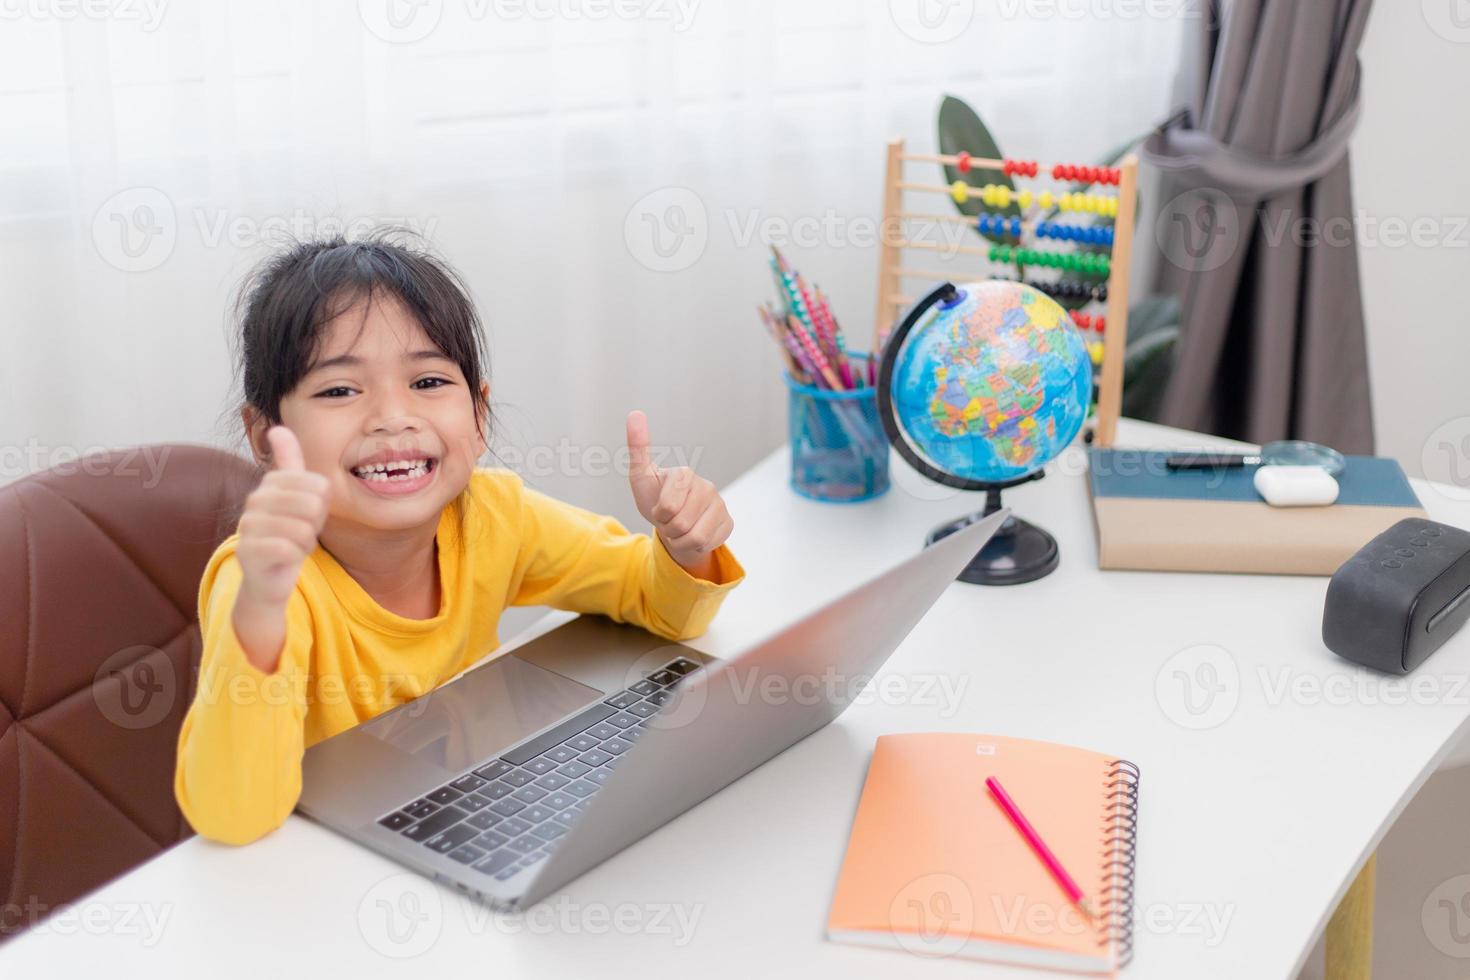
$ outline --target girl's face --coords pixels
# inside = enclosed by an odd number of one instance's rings
[[[476,421],[471,393],[460,368],[433,345],[415,319],[395,295],[384,293],[357,304],[327,324],[318,357],[296,387],[280,403],[281,422],[298,436],[307,469],[326,475],[331,482],[328,524],[353,525],[380,530],[399,530],[437,523],[442,509],[466,488],[475,463],[487,447]]]

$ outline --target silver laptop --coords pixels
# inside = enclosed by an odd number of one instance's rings
[[[353,840],[501,910],[535,903],[836,718],[1006,518],[1003,510],[975,522],[734,656],[718,659],[601,617],[581,616],[430,692],[308,749],[304,757],[300,811]]]

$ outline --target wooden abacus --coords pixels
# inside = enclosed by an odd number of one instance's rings
[[[1043,168],[1036,161],[976,158],[967,154],[906,154],[902,139],[888,143],[875,325],[878,352],[895,322],[918,297],[903,293],[903,280],[955,281],[955,273],[902,265],[904,249],[981,256],[990,262],[1060,273],[1056,277],[1028,275],[1025,282],[1053,296],[1084,301],[1070,317],[1083,333],[1102,334],[1101,366],[1092,444],[1105,447],[1113,444],[1121,406],[1128,309],[1128,286],[1136,202],[1137,158],[1129,154],[1117,168],[1061,164]],[[1037,178],[1043,174],[1064,187],[1020,190],[1003,184],[973,184],[963,177],[950,185],[918,183],[903,179],[905,162],[951,165],[967,177],[972,171],[991,171],[1011,177]],[[955,245],[916,240],[904,233],[908,224],[918,220],[971,226],[978,233],[1011,240],[1017,244]],[[961,205],[973,197],[1000,211],[1016,206],[1020,216],[986,212],[974,217],[906,211],[904,196],[909,193],[948,195]],[[1053,211],[1097,214],[1114,218],[1112,227],[1053,221],[1046,214]],[[1036,247],[1041,240],[1072,244],[1070,251]],[[1116,187],[1116,194],[1096,193],[1096,186]],[[1093,304],[1105,304],[1106,313],[1092,309]],[[1078,190],[1068,184],[1086,185],[1087,190]],[[1097,342],[1089,339],[1089,353]]]

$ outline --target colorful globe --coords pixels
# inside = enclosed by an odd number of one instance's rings
[[[883,355],[894,359],[890,391],[893,417],[922,460],[952,478],[986,484],[1012,482],[1036,472],[1071,443],[1083,426],[1091,401],[1093,368],[1085,343],[1063,307],[1039,290],[1019,282],[992,281],[962,284],[953,300],[933,304],[903,337],[893,337],[902,346]]]

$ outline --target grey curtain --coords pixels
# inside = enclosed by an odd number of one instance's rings
[[[1287,438],[1310,439],[1350,453],[1372,453],[1373,434],[1347,145],[1358,111],[1359,66],[1356,55],[1372,0],[1213,0],[1209,17],[1200,16],[1185,54],[1187,105],[1146,140],[1143,156],[1162,171],[1155,235],[1163,254],[1156,289],[1181,298],[1181,337],[1158,421],[1256,442]]]

